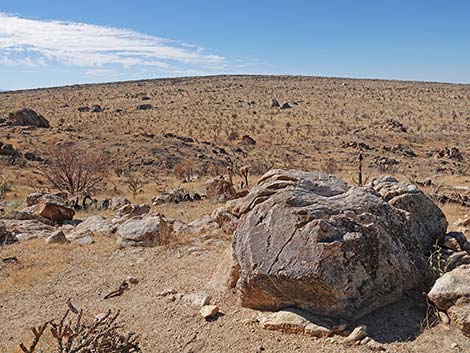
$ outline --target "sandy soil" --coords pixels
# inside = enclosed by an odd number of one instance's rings
[[[195,239],[187,243],[169,247],[116,250],[114,239],[98,238],[95,244],[84,246],[72,245],[59,246],[45,245],[41,239],[18,244],[2,249],[2,257],[17,256],[18,263],[0,265],[0,352],[20,352],[17,343],[31,339],[30,327],[52,318],[60,317],[65,310],[65,302],[70,297],[76,306],[83,308],[90,316],[110,309],[122,311],[121,317],[129,329],[141,333],[144,352],[296,352],[361,352],[369,350],[362,347],[351,348],[336,343],[304,336],[264,330],[254,323],[246,323],[258,315],[255,311],[240,308],[234,296],[223,298],[215,296],[213,301],[220,306],[224,314],[215,321],[208,322],[201,318],[197,308],[180,299],[172,301],[157,294],[172,287],[182,294],[187,294],[206,290],[206,286],[224,250],[229,244],[228,240],[208,239]],[[398,303],[365,318],[360,323],[368,324],[370,336],[382,343],[388,352],[430,352],[438,348],[440,352],[457,352],[450,345],[457,342],[463,352],[470,350],[470,341],[455,330],[451,330],[442,324],[421,332],[420,328],[424,319],[424,307],[416,304],[411,298]],[[118,287],[129,275],[139,279],[139,283],[119,297],[103,300],[105,295]]]

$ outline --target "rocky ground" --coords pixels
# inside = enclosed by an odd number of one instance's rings
[[[369,352],[368,348],[356,347],[347,347],[330,339],[319,339],[300,334],[290,334],[262,329],[255,321],[258,313],[249,309],[241,309],[232,296],[225,300],[214,299],[225,315],[212,322],[205,321],[199,314],[199,308],[176,296],[162,297],[158,295],[168,289],[175,289],[179,295],[207,291],[206,285],[229,242],[216,240],[199,240],[178,247],[146,248],[116,250],[115,241],[107,238],[97,238],[94,244],[83,246],[77,244],[48,246],[40,239],[3,249],[1,257],[16,256],[19,263],[3,264],[2,268],[0,348],[4,352],[19,352],[18,342],[22,340],[28,342],[31,338],[30,327],[50,318],[60,317],[65,311],[67,298],[71,298],[75,305],[85,309],[90,316],[111,309],[122,310],[122,318],[130,329],[142,334],[144,352]],[[364,319],[369,329],[371,337],[380,342],[387,352],[429,352],[439,347],[439,352],[466,352],[470,347],[469,340],[457,331],[441,324],[429,329],[421,329],[425,315],[425,308],[417,305],[411,300],[405,300]],[[129,275],[139,279],[139,283],[133,286],[121,296],[104,300],[104,296],[118,287]],[[454,343],[458,344],[460,349],[451,348]]]
[[[0,93],[0,190],[3,198],[0,208],[0,351],[20,352],[19,343],[32,341],[31,327],[63,315],[69,298],[90,320],[109,309],[120,310],[125,327],[140,334],[143,352],[429,352],[439,347],[440,352],[470,352],[469,275],[470,254],[468,210],[470,203],[468,183],[470,88],[466,85],[295,77],[223,76],[219,77],[157,80]],[[91,153],[109,156],[109,172],[105,183],[92,196],[98,200],[87,210],[76,209],[41,176],[55,145],[72,142]],[[124,174],[133,172],[146,180],[140,191],[132,193]],[[318,318],[304,312],[281,311],[271,315],[267,310],[277,310],[293,305],[329,316]],[[367,188],[357,188],[360,152],[363,158],[361,165]],[[246,188],[245,172],[250,186],[272,168],[297,169],[269,172],[252,188]],[[52,349],[52,338],[46,334],[42,344]],[[397,176],[371,182],[373,177],[386,174]],[[428,280],[440,276],[433,288]],[[233,170],[233,183],[229,176],[218,177]],[[120,286],[116,297],[106,298]],[[327,174],[305,172],[319,169]],[[350,186],[328,174],[335,174]]]

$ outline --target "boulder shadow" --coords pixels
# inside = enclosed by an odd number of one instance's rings
[[[412,341],[418,337],[422,333],[423,325],[426,321],[427,317],[427,306],[424,300],[410,297],[406,297],[398,302],[388,305],[373,312],[356,321],[359,324],[363,324],[367,325],[367,332],[369,337],[380,343],[386,343]]]

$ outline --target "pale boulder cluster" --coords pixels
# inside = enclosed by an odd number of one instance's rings
[[[151,206],[145,204],[139,205],[133,204],[127,199],[114,198],[109,201],[109,209],[114,211],[114,217],[108,218],[99,215],[95,215],[82,219],[74,219],[75,213],[74,209],[68,206],[65,196],[61,194],[52,194],[32,193],[25,200],[25,208],[20,211],[14,211],[4,217],[0,216],[0,240],[2,244],[38,238],[44,238],[46,243],[55,244],[74,242],[84,245],[93,243],[96,236],[105,236],[116,237],[118,246],[122,248],[132,246],[141,246],[146,247],[163,245],[175,241],[184,234],[194,235],[220,232],[233,233],[235,225],[228,222],[224,217],[234,217],[223,210],[216,210],[213,214],[202,218],[188,224],[167,217],[153,210]]]

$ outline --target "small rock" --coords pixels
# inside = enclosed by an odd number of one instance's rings
[[[171,288],[167,289],[166,289],[158,294],[160,296],[165,297],[171,295],[177,294],[177,291],[175,289]]]
[[[127,282],[129,282],[131,284],[135,285],[139,283],[139,280],[137,278],[130,276],[127,277]]]
[[[108,314],[106,313],[100,313],[96,315],[95,316],[95,321],[99,321],[104,319]]]
[[[346,342],[349,343],[354,343],[362,340],[367,337],[367,326],[363,325],[359,325],[361,326],[357,326],[349,335],[346,339]]]
[[[440,320],[443,324],[448,325],[450,322],[450,320],[448,316],[445,312],[439,311],[438,314]]]
[[[454,343],[451,344],[451,348],[454,349],[459,349],[460,348],[458,344],[454,342]]]
[[[211,296],[206,293],[201,292],[197,292],[197,293],[188,294],[183,296],[183,300],[192,304],[192,305],[202,307],[209,304],[211,299]]]
[[[68,241],[63,232],[59,230],[53,233],[48,237],[46,238],[45,242],[48,244],[63,244],[68,242]]]
[[[80,245],[89,245],[94,243],[95,241],[90,236],[86,236],[81,238],[77,240],[76,239],[76,243]]]
[[[370,339],[367,344],[367,348],[372,351],[385,351],[386,349],[381,344],[376,341],[372,339]]]
[[[207,320],[215,317],[219,312],[219,307],[216,305],[205,305],[200,309],[200,313],[203,318]]]

